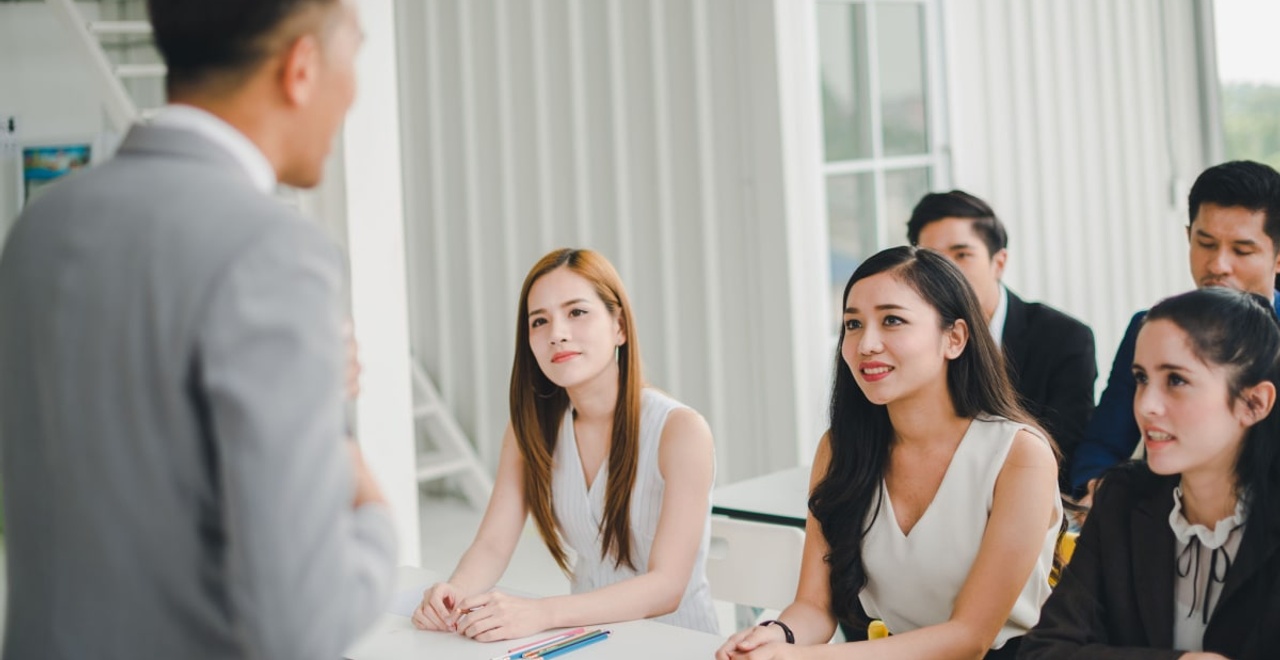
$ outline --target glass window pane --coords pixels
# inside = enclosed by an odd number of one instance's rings
[[[871,157],[872,153],[868,69],[866,59],[866,9],[864,5],[818,4],[817,14],[821,73],[825,154],[827,163]]]
[[[923,6],[914,4],[876,4],[876,27],[884,154],[888,156],[923,154],[928,150],[927,134],[923,26]]]
[[[827,180],[827,193],[830,239],[831,295],[835,310],[843,309],[841,298],[844,287],[852,273],[861,262],[877,250],[876,216],[873,173],[861,173],[829,176]]]
[[[1280,70],[1276,66],[1274,55],[1275,47],[1264,45],[1270,41],[1274,21],[1261,17],[1262,4],[1235,0],[1224,0],[1213,3],[1213,27],[1216,33],[1217,71],[1221,102],[1221,115],[1226,160],[1250,159],[1280,169],[1280,82]],[[1276,12],[1273,3],[1266,3],[1268,12]]]
[[[906,226],[912,210],[922,197],[930,190],[931,184],[930,169],[926,167],[887,171],[885,175],[885,215],[888,225],[887,238],[890,245],[906,244]]]

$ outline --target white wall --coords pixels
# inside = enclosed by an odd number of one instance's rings
[[[831,353],[825,308],[825,238],[817,137],[818,95],[812,3],[795,0],[544,0],[401,0],[399,9],[405,148],[406,211],[413,347],[491,466],[505,417],[517,291],[526,269],[545,251],[564,244],[597,248],[617,264],[635,302],[649,378],[705,413],[716,435],[722,483],[806,459],[822,426]],[[1097,337],[1101,386],[1128,316],[1164,295],[1191,287],[1185,264],[1185,193],[1205,162],[1193,3],[1164,0],[1049,2],[954,0],[943,5],[952,182],[990,200],[1009,226],[1013,244],[1007,282],[1026,297],[1045,300],[1093,325]]]
[[[343,176],[339,178],[347,223],[346,245],[351,267],[352,316],[363,369],[362,394],[358,401],[357,433],[366,458],[385,492],[400,536],[400,563],[419,564],[421,553],[418,480],[414,470],[415,450],[409,364],[409,349],[402,186],[398,108],[397,50],[393,0],[366,0],[360,4],[366,41],[356,66],[362,91],[347,117],[341,154]],[[321,190],[320,199],[330,199]]]
[[[792,0],[542,0],[534,3],[487,0],[404,0],[399,3],[411,318],[414,349],[491,467],[504,424],[518,291],[526,271],[543,253],[560,246],[592,247],[617,265],[635,306],[648,379],[704,413],[716,436],[721,482],[796,464],[820,432],[816,417],[825,394],[826,358],[822,288],[805,286],[805,280],[824,282],[825,258],[820,240],[821,181],[817,168],[817,79],[805,35],[813,33],[812,7]],[[817,305],[799,298],[817,292]]]
[[[17,114],[22,144],[54,144],[68,142],[93,142],[106,126],[96,86],[72,48],[70,37],[45,4],[41,3],[0,3],[0,115]],[[21,172],[20,155],[0,155],[0,238],[18,212]],[[80,3],[79,7],[89,20],[97,16],[98,4]]]
[[[1011,246],[1006,282],[1019,293],[1066,310],[1092,326],[1098,343],[1099,389],[1105,382],[1115,349],[1132,314],[1169,294],[1192,288],[1186,260],[1186,196],[1195,177],[1206,166],[1195,18],[1198,3],[1174,0],[1026,2],[1022,0],[954,0],[944,4],[954,184],[988,200],[1008,226]]]
[[[527,268],[545,251],[564,244],[597,248],[617,264],[635,302],[649,379],[706,414],[717,437],[721,481],[730,481],[804,460],[821,426],[829,364],[822,193],[817,144],[818,99],[812,3],[795,0],[402,0],[396,4],[400,46],[407,254],[413,347],[491,466],[505,414],[517,289]],[[1192,286],[1186,274],[1183,201],[1189,184],[1205,164],[1192,3],[1167,0],[1044,2],[953,0],[943,4],[953,182],[989,200],[1009,225],[1013,243],[1008,282],[1022,294],[1058,305],[1094,326],[1103,374],[1129,315],[1161,296]],[[91,81],[44,4],[0,4],[0,110],[21,116],[25,142],[93,138],[104,124]],[[0,165],[0,224],[13,213],[18,171],[16,159]],[[340,189],[335,196],[324,208],[345,205]]]

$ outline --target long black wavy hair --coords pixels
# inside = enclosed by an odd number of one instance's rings
[[[1266,381],[1280,386],[1280,327],[1271,301],[1262,296],[1219,287],[1209,287],[1167,298],[1153,307],[1144,320],[1144,325],[1161,320],[1169,320],[1186,334],[1193,353],[1204,363],[1228,368],[1228,404],[1234,404],[1246,389]],[[1248,429],[1234,468],[1236,495],[1247,504],[1247,515],[1251,526],[1255,520],[1269,526],[1280,526],[1277,488],[1280,484],[1280,413],[1275,406],[1268,416]],[[1145,462],[1130,469],[1147,470]],[[1252,535],[1262,541],[1267,535]]]
[[[830,550],[827,556],[832,612],[841,623],[857,625],[861,609],[857,596],[868,582],[862,554],[862,540],[874,521],[894,434],[886,406],[869,402],[840,353],[846,335],[843,324],[836,352],[830,408],[829,442],[831,454],[829,467],[809,498],[809,509],[821,527]],[[1005,369],[1002,352],[991,335],[975,294],[958,268],[943,256],[931,251],[905,246],[886,249],[864,261],[855,271],[844,289],[844,302],[856,282],[886,272],[910,287],[938,311],[944,331],[962,319],[969,328],[969,340],[960,355],[949,363],[946,371],[947,389],[957,415],[967,418],[989,415],[1001,416],[1040,429],[1020,405]]]

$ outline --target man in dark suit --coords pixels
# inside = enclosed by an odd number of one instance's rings
[[[1221,286],[1254,293],[1271,299],[1280,314],[1280,292],[1275,289],[1280,272],[1280,173],[1266,164],[1249,161],[1232,161],[1206,168],[1193,184],[1188,197],[1188,253],[1190,272],[1198,288]],[[1073,491],[1087,505],[1104,471],[1132,456],[1140,440],[1139,428],[1132,411],[1136,383],[1131,369],[1138,332],[1147,313],[1144,309],[1133,316],[1116,353],[1107,384],[1099,400],[1096,413],[1088,425],[1070,473]]]
[[[957,189],[950,192],[926,194],[916,206],[907,227],[910,244],[942,253],[955,263],[975,290],[995,340],[1003,346],[1011,379],[1029,411],[1053,437],[1063,454],[1060,486],[1065,493],[1068,487],[1066,467],[1093,411],[1093,388],[1097,373],[1093,332],[1087,325],[1045,304],[1025,302],[1000,282],[1007,259],[1007,231],[990,207],[981,199]]]

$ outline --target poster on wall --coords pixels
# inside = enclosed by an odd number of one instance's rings
[[[87,166],[90,162],[91,146],[87,144],[71,144],[69,145],[35,146],[23,148],[23,196],[27,204],[37,197],[43,189],[58,179],[74,171]]]

